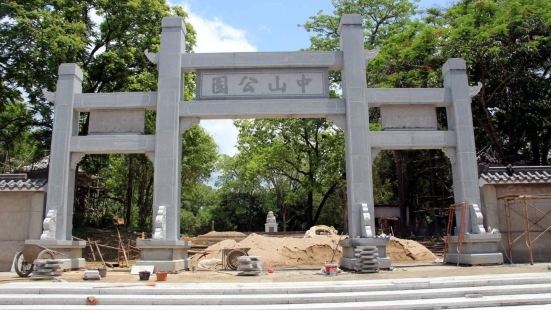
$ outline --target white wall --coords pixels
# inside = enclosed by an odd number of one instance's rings
[[[15,254],[23,245],[26,239],[39,239],[42,229],[42,224],[45,192],[21,191],[15,191],[11,192],[5,191],[0,191],[0,271],[9,271]]]

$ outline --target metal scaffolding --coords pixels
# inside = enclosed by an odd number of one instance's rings
[[[542,226],[545,219],[551,220],[551,195],[508,195],[497,198],[504,202],[507,226],[508,258],[511,264],[513,261],[513,246],[524,237],[525,244],[527,248],[531,264],[534,264],[533,255],[533,246],[535,242],[547,232],[551,231],[551,224],[547,226]],[[513,239],[512,224],[511,217],[513,213],[522,217],[522,222],[523,230],[518,236]],[[543,209],[538,203],[549,203],[547,210]],[[543,230],[537,234],[532,229],[537,226]]]
[[[443,257],[443,261],[446,262],[446,257],[449,251],[450,242],[453,234],[452,230],[454,226],[454,218],[459,211],[460,216],[459,224],[455,231],[458,239],[456,245],[456,251],[458,256],[460,256],[462,252],[462,247],[464,239],[465,233],[465,228],[467,220],[468,208],[468,204],[465,202],[461,202],[450,205],[448,209],[448,219],[446,232],[444,253]],[[458,266],[460,261],[458,258],[457,263]]]

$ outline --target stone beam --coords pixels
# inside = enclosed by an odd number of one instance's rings
[[[189,102],[181,102],[180,107],[180,116],[204,119],[236,119],[259,118],[321,118],[333,115],[344,115],[345,109],[343,100],[339,99],[259,99],[257,100],[205,100]]]
[[[74,109],[80,112],[88,112],[94,110],[119,109],[155,109],[157,102],[157,92],[120,92],[118,93],[84,93],[75,95]]]
[[[370,107],[379,107],[383,105],[400,104],[398,105],[429,104],[439,107],[444,107],[449,105],[449,103],[445,101],[445,92],[443,88],[398,88],[394,89],[380,88],[367,88],[367,101]]]
[[[233,69],[256,68],[260,67],[265,68],[287,68],[291,67],[314,68],[329,68],[336,71],[342,67],[343,59],[342,52],[338,51],[324,52],[313,52],[301,51],[299,52],[250,52],[228,53],[183,53],[181,66],[184,71],[192,71],[200,69]]]
[[[155,135],[90,135],[88,136],[75,136],[71,138],[70,148],[71,152],[91,154],[103,154],[126,153],[138,153],[155,152]]]
[[[444,148],[455,147],[456,143],[456,139],[455,132],[451,131],[383,131],[379,132],[370,132],[369,137],[370,144],[373,148],[390,150],[409,149],[440,149]]]

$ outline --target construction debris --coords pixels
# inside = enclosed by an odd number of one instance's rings
[[[318,226],[313,226],[307,231],[306,232],[304,236],[306,238],[313,237],[319,235],[328,235],[332,236],[334,235],[338,235],[338,232],[334,227],[330,226],[320,225],[316,225]]]
[[[99,270],[95,269],[93,270],[85,270],[83,278],[85,280],[100,280],[101,278]]]
[[[30,280],[48,280],[52,278],[61,276],[61,264],[59,260],[51,259],[45,260],[34,260],[34,269],[30,276]]]
[[[240,256],[238,259],[239,264],[237,268],[238,272],[239,271],[238,275],[243,276],[255,275],[259,275],[260,274],[262,270],[261,261],[260,257],[256,256]]]

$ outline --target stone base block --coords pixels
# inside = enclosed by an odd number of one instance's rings
[[[345,270],[354,271],[358,260],[357,258],[352,258],[342,257],[339,263],[341,268]],[[391,268],[391,260],[387,257],[383,258],[378,258],[379,269],[385,269],[387,270]]]
[[[188,263],[187,259],[177,260],[143,260],[141,259],[136,261],[134,265],[139,266],[155,266],[154,272],[158,272],[177,273],[184,270],[188,269]]]
[[[378,257],[379,269],[391,269],[391,263],[390,259],[386,256],[386,248],[388,244],[389,240],[388,238],[353,238],[342,240],[340,243],[343,249],[343,257],[341,258],[340,265],[343,269],[352,271],[357,270],[357,264],[360,258],[356,257],[355,248],[365,246],[376,246],[378,250]]]
[[[391,262],[390,258],[386,257],[383,258],[379,257],[378,260],[379,264],[379,268],[382,269],[391,269]]]
[[[446,263],[454,264],[467,265],[490,265],[503,264],[503,258],[502,253],[481,253],[477,254],[446,254]]]
[[[167,240],[145,239],[137,239],[137,247],[141,249],[140,260],[136,261],[135,265],[142,266],[147,265],[151,265],[155,266],[155,272],[163,272],[176,273],[189,268],[187,251],[191,246],[190,242],[182,240]]]
[[[85,261],[82,257],[82,250],[86,245],[85,241],[57,240],[26,240],[24,244],[32,244],[40,246],[54,251],[60,253],[54,256],[59,260],[63,270],[74,270],[81,269],[85,268]]]
[[[451,236],[448,252],[445,258],[445,263],[468,265],[484,265],[503,264],[503,256],[498,249],[501,239],[501,234],[467,234],[464,237],[462,242],[460,244],[458,236]]]

